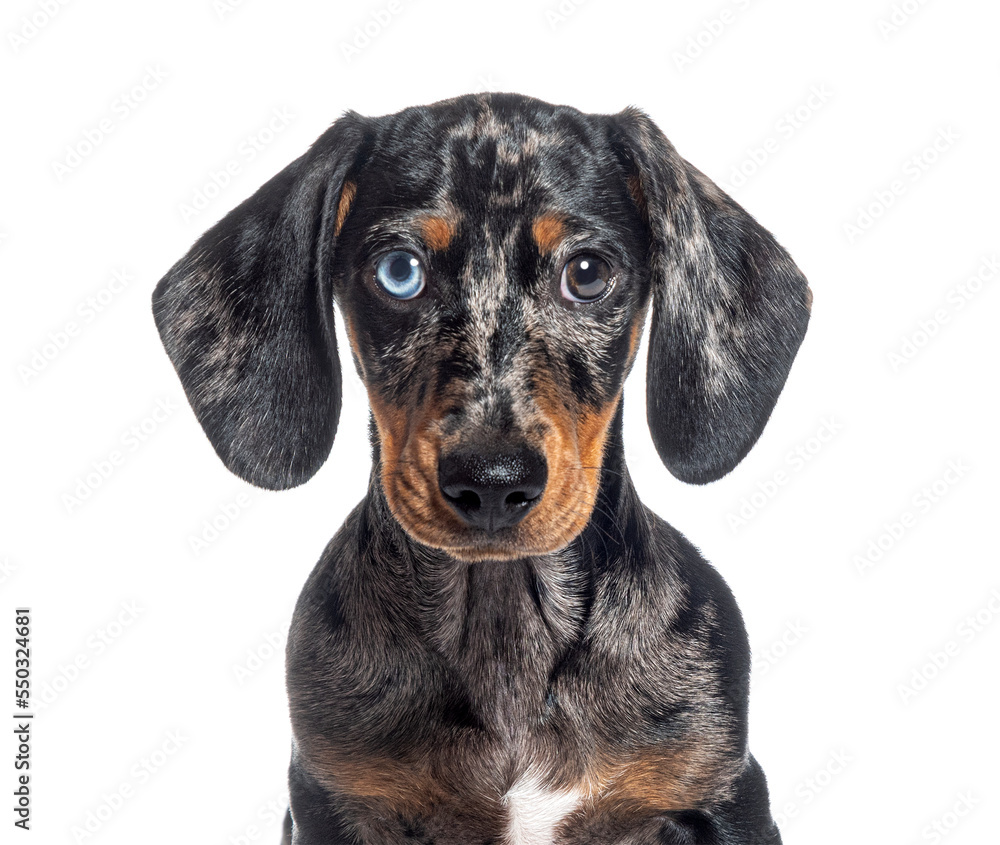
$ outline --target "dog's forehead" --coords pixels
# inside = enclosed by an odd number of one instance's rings
[[[496,226],[524,220],[526,215],[549,210],[573,208],[576,213],[587,213],[588,189],[606,193],[610,182],[620,181],[617,162],[609,146],[605,118],[514,95],[475,95],[404,111],[379,120],[380,135],[369,165],[379,173],[381,187],[392,192],[397,210],[459,216],[470,221],[487,220]]]

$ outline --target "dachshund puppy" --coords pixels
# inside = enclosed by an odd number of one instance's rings
[[[352,357],[370,398],[373,465],[368,492],[324,551],[297,604],[287,646],[287,681],[294,737],[285,841],[300,845],[544,845],[689,843],[755,845],[779,843],[762,771],[747,749],[748,642],[740,613],[724,581],[687,540],[639,502],[624,462],[621,393],[651,311],[647,376],[648,425],[661,460],[676,478],[699,485],[722,477],[749,452],[771,413],[807,326],[811,297],[804,277],[770,234],[676,151],[645,113],[592,115],[515,94],[467,96],[374,119],[348,112],[292,163],[207,232],[159,284],[154,295],[154,319],[197,417],[226,467],[253,484],[276,490],[301,484],[315,473],[331,451],[342,401],[333,303],[342,313]]]

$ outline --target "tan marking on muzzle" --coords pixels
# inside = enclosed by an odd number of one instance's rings
[[[548,483],[541,501],[528,515],[520,526],[527,546],[554,552],[571,542],[589,522],[599,487],[604,448],[610,424],[618,405],[620,394],[606,405],[595,409],[580,409],[567,399],[568,391],[559,390],[552,382],[540,382],[534,398],[549,427],[544,440],[544,452],[548,466]]]
[[[456,444],[444,443],[439,426],[450,403],[440,398],[431,398],[421,407],[397,407],[384,402],[375,391],[370,391],[370,401],[380,440],[382,461],[381,482],[392,514],[414,539],[466,561],[513,559],[556,551],[571,542],[589,521],[599,487],[604,445],[620,397],[598,409],[577,409],[568,389],[562,391],[550,380],[540,379],[534,398],[541,430],[545,432],[539,439],[529,438],[529,444],[545,454],[549,478],[540,500],[518,525],[490,535],[465,523],[447,503],[439,486],[438,465],[442,449]],[[527,429],[533,421],[524,420]]]
[[[436,548],[448,548],[455,544],[455,537],[468,531],[463,521],[454,513],[444,500],[438,484],[438,466],[441,444],[437,429],[444,412],[443,406],[435,401],[428,401],[422,408],[393,406],[385,402],[373,391],[369,391],[369,399],[379,436],[381,455],[381,483],[392,514],[408,533],[420,542]]]

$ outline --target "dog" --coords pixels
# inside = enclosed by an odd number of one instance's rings
[[[622,386],[636,357],[648,310],[647,418],[653,442],[667,470],[684,482],[703,484],[724,476],[748,453],[769,417],[806,329],[812,301],[806,279],[770,233],[675,150],[651,119],[637,108],[599,116],[513,94],[482,93],[371,119],[348,111],[307,151],[211,228],[158,284],[153,297],[155,322],[199,422],[227,468],[254,485],[279,490],[306,482],[328,458],[342,401],[333,303],[340,308],[354,364],[368,392],[373,462],[368,493],[329,544],[299,597],[288,638],[286,664],[293,739],[284,841],[300,845],[691,843],[753,845],[780,843],[762,770],[747,748],[748,642],[740,611],[722,578],[681,534],[642,505],[628,476],[622,440]]]

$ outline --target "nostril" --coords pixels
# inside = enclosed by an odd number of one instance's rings
[[[522,507],[534,504],[540,497],[543,490],[539,487],[531,487],[525,489],[513,491],[507,495],[504,501],[505,505],[511,507]]]
[[[464,510],[474,510],[481,507],[481,501],[479,496],[472,490],[463,490],[453,493],[443,488],[444,495],[454,504]]]

